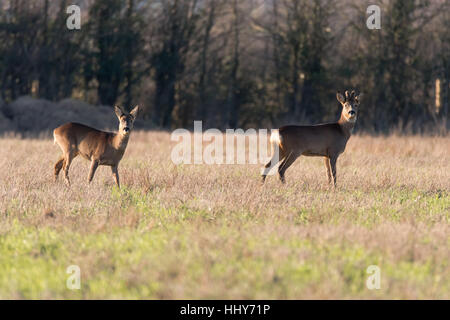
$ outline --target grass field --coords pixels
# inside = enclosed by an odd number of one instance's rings
[[[338,189],[334,191],[328,189],[323,159],[302,157],[286,172],[287,184],[282,186],[276,176],[269,177],[265,185],[260,184],[260,165],[174,165],[170,160],[171,144],[169,134],[160,132],[134,132],[120,168],[122,190],[115,188],[108,167],[100,167],[91,186],[86,183],[89,163],[79,157],[71,166],[72,188],[66,187],[62,179],[53,183],[53,165],[61,152],[52,140],[1,138],[0,164],[0,299],[7,299],[108,299],[113,298],[178,299],[215,298],[282,299],[419,298],[450,299],[450,137],[380,137],[356,136],[351,138],[345,152],[338,160]],[[381,269],[381,289],[369,290],[366,286],[366,268],[375,264]],[[68,290],[66,268],[77,264],[81,271],[81,290]]]

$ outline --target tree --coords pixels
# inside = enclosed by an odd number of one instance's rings
[[[107,105],[114,105],[121,93],[121,86],[125,85],[125,99],[127,104],[131,103],[132,86],[136,83],[134,68],[133,64],[141,47],[140,38],[140,18],[136,14],[134,0],[96,0],[89,10],[90,17],[88,27],[89,32],[94,44],[94,59],[95,67],[94,69],[95,77],[98,83],[98,99],[100,104]]]
[[[192,38],[194,33],[197,29],[198,9],[196,0],[187,0],[185,1],[173,0],[157,2],[154,7],[155,11],[154,15],[155,21],[152,32],[158,35],[158,39],[152,43],[152,52],[150,62],[153,69],[154,79],[156,87],[155,98],[154,122],[163,127],[171,127],[172,121],[172,113],[176,105],[176,100],[177,84],[179,80],[179,76],[184,72],[185,68],[186,58],[189,51]]]
[[[312,2],[301,0],[273,0],[270,19],[254,22],[268,34],[272,40],[273,53],[275,93],[277,103],[286,105],[289,115],[299,121],[306,119],[310,121],[317,121],[322,113],[321,107],[322,93],[327,85],[327,71],[324,65],[327,49],[333,45],[333,39],[330,34],[329,19],[335,7],[334,1],[316,0]]]

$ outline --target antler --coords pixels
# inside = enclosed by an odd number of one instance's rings
[[[356,95],[355,90],[352,90],[350,94],[348,90],[346,92],[345,90],[345,95],[346,101],[350,101],[354,100]]]

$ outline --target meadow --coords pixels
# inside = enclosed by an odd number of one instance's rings
[[[344,153],[337,162],[338,188],[329,189],[322,159],[302,157],[286,172],[286,185],[281,184],[276,176],[269,176],[265,185],[260,184],[260,165],[175,165],[169,160],[172,146],[168,132],[133,132],[125,155],[119,167],[122,186],[120,190],[114,185],[109,168],[100,166],[90,186],[86,181],[90,163],[80,158],[74,160],[70,172],[72,186],[67,188],[61,176],[58,182],[53,182],[53,166],[61,152],[51,139],[20,139],[12,136],[0,138],[0,299],[334,299],[450,299],[450,137],[400,136],[377,137],[358,135],[351,138]],[[81,271],[81,289],[71,291],[65,286],[69,275],[65,270],[71,265],[78,265]],[[379,266],[381,273],[381,285],[379,290],[369,290],[366,285],[369,265]]]

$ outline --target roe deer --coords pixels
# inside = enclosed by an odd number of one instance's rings
[[[126,149],[131,131],[138,112],[139,107],[137,106],[128,114],[122,108],[115,106],[115,112],[119,120],[119,128],[118,133],[105,132],[77,123],[67,123],[57,128],[53,131],[54,143],[59,145],[63,154],[54,166],[55,182],[57,179],[60,171],[64,168],[65,180],[70,187],[70,182],[68,174],[69,168],[72,161],[78,154],[91,162],[88,178],[89,184],[92,180],[96,170],[99,165],[111,166],[113,177],[116,184],[120,188],[118,169],[118,165],[121,160]]]
[[[337,122],[307,126],[285,126],[273,132],[270,138],[274,152],[279,152],[277,155],[274,153],[271,160],[266,164],[262,176],[263,183],[269,171],[279,162],[277,160],[281,161],[278,171],[280,179],[284,184],[285,180],[285,172],[294,162],[300,155],[309,156],[320,156],[324,157],[329,184],[332,184],[332,179],[336,188],[336,162],[340,154],[344,152],[347,143],[352,133],[357,117],[357,109],[359,105],[360,95],[356,95],[354,90],[351,93],[345,90],[345,96],[338,92],[337,99],[342,104],[342,110],[340,118]]]

